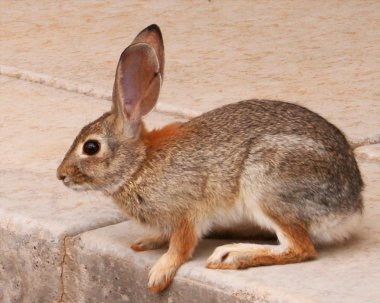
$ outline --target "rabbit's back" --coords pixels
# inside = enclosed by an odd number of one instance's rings
[[[279,178],[284,182],[294,182],[301,183],[309,177],[318,180],[324,180],[334,184],[339,183],[349,185],[354,195],[361,190],[362,182],[352,149],[341,131],[319,115],[303,107],[294,104],[277,101],[257,100],[250,100],[228,105],[206,113],[182,125],[182,135],[174,138],[173,146],[175,150],[174,157],[178,163],[190,168],[198,167],[200,171],[217,172],[228,175],[228,171],[234,171],[239,175],[251,165],[260,165],[266,168],[265,175],[274,178]]]
[[[213,110],[191,120],[183,125],[190,132],[195,133],[194,140],[208,142],[205,144],[227,142],[232,140],[241,143],[247,140],[251,140],[253,144],[265,136],[286,136],[306,138],[322,144],[327,148],[338,151],[345,151],[350,148],[349,144],[340,130],[319,115],[301,106],[295,104],[278,101],[260,100],[248,100],[227,105]]]

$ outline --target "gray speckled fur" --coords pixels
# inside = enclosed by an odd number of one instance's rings
[[[334,126],[318,115],[302,107],[285,102],[262,100],[249,100],[225,106],[204,114],[182,125],[180,129],[181,136],[168,139],[164,149],[146,157],[137,174],[139,181],[135,182],[132,191],[139,199],[124,200],[127,208],[136,209],[130,203],[137,203],[135,216],[143,222],[162,224],[160,218],[166,218],[166,223],[170,225],[171,221],[166,212],[174,213],[179,216],[185,215],[206,217],[222,207],[229,207],[239,195],[240,177],[246,166],[260,164],[264,169],[263,173],[268,199],[263,199],[264,207],[273,214],[285,217],[290,220],[307,224],[318,217],[337,213],[346,214],[362,211],[362,202],[360,193],[363,185],[359,171],[350,146],[342,133]],[[311,139],[319,149],[313,150],[305,141],[305,149],[301,140],[297,146],[286,142],[289,136]],[[202,214],[194,214],[198,209]]]

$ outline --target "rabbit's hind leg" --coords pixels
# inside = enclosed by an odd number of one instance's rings
[[[277,229],[276,233],[279,240],[279,245],[239,244],[233,244],[221,246],[216,249],[207,261],[207,267],[211,269],[239,269],[258,266],[273,265],[280,264],[295,263],[316,258],[317,253],[306,230],[300,225],[295,224],[287,225],[283,225],[277,224]]]

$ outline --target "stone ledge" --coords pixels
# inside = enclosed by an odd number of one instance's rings
[[[359,147],[355,149],[355,153],[357,158],[366,161],[371,162],[375,162],[380,163],[380,144],[373,144],[371,145],[367,145]]]
[[[151,294],[146,287],[149,269],[165,250],[136,253],[129,248],[130,243],[145,233],[140,227],[132,222],[126,222],[84,233],[67,241],[67,256],[65,260],[63,280],[67,290],[64,296],[64,302],[104,302],[181,302],[188,303],[209,302],[297,302],[307,302],[306,298],[297,298],[284,291],[277,290],[263,285],[257,281],[249,281],[248,276],[237,271],[223,272],[207,270],[204,266],[204,262],[207,255],[211,254],[213,248],[225,241],[213,240],[203,241],[194,256],[193,260],[182,266],[169,290],[161,294]]]
[[[49,87],[66,91],[80,94],[97,99],[101,99],[111,101],[112,99],[112,90],[103,90],[88,84],[79,83],[57,77],[39,73],[36,73],[32,71],[19,69],[11,66],[0,65],[0,75],[7,77],[26,81],[43,85]],[[152,111],[170,115],[182,119],[193,117],[201,114],[202,112],[190,109],[187,109],[176,105],[159,102]]]

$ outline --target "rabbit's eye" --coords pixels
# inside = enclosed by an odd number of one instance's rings
[[[96,140],[87,140],[83,146],[83,151],[86,155],[90,155],[90,156],[94,155],[99,152],[100,148],[100,143]]]

